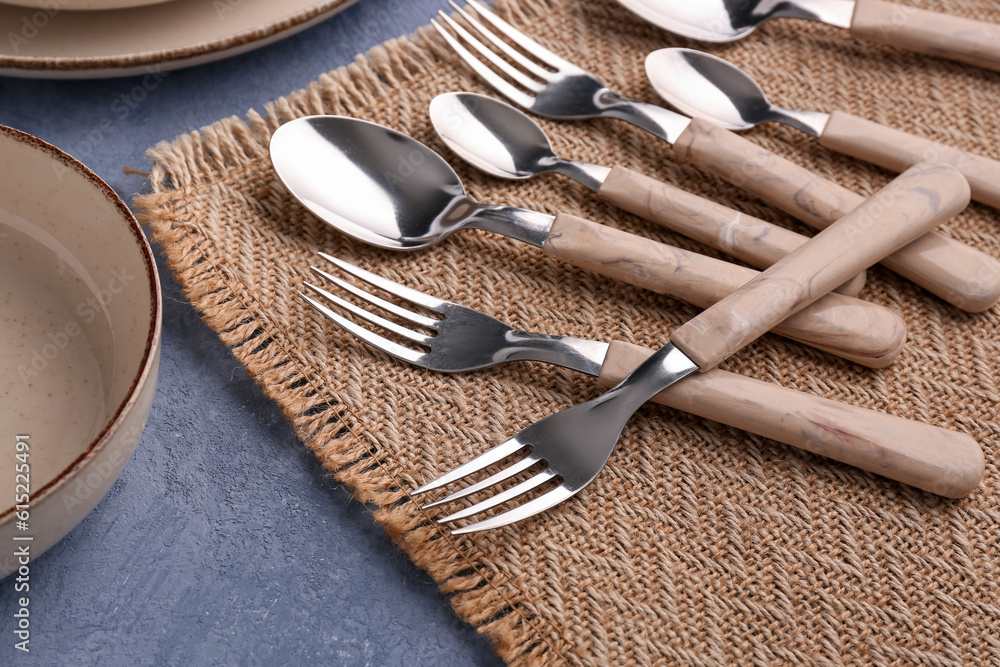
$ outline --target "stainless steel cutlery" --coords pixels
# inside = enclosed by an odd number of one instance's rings
[[[536,246],[553,258],[688,301],[707,309],[674,331],[661,350],[520,331],[478,311],[410,289],[320,252],[353,282],[313,267],[340,295],[307,281],[302,298],[340,328],[394,357],[436,372],[464,372],[512,361],[543,361],[594,375],[610,390],[601,396],[538,421],[517,435],[411,492],[416,497],[459,483],[462,487],[424,506],[429,509],[471,497],[471,503],[438,521],[473,520],[452,532],[467,533],[508,525],[552,508],[587,487],[606,465],[629,418],[649,399],[787,443],[951,498],[966,495],[978,485],[986,467],[981,448],[967,436],[830,401],[716,370],[716,366],[769,329],[875,368],[888,364],[902,349],[906,327],[897,313],[830,290],[858,291],[868,267],[880,261],[951,303],[974,313],[1000,302],[1000,261],[931,230],[967,206],[971,190],[983,202],[1000,205],[999,163],[843,114],[779,109],[746,74],[715,57],[684,49],[663,49],[646,58],[647,73],[656,90],[684,112],[716,119],[719,125],[620,96],[583,69],[542,47],[475,0],[468,12],[452,2],[456,17],[441,13],[433,25],[462,60],[508,100],[541,116],[558,119],[613,118],[625,120],[672,144],[678,157],[749,191],[822,231],[811,240],[630,170],[575,161],[556,154],[542,128],[515,108],[480,94],[452,93],[435,97],[429,111],[437,133],[453,152],[489,174],[518,180],[556,172],[592,189],[599,198],[763,268],[763,274],[580,219],[471,200],[456,172],[435,152],[410,137],[370,122],[340,116],[312,116],[286,123],[272,136],[271,158],[279,177],[308,210],[337,229],[370,244],[400,250],[423,248],[464,227],[493,231]],[[715,18],[701,27],[735,39],[765,20],[779,16],[827,20],[865,36],[871,22],[898,10],[874,0],[797,0],[779,4],[716,0],[698,5],[660,0],[619,0],[635,11],[677,26]],[[729,132],[769,120],[784,122],[819,137],[821,144],[905,173],[867,200]],[[921,25],[937,15],[910,11],[902,32],[917,51],[935,41],[943,54],[1000,68],[997,43],[966,49],[975,40],[951,33],[968,24],[943,18],[938,26]]]
[[[521,473],[531,472],[528,478],[502,490],[452,515],[448,519],[470,518],[510,502],[510,508],[459,529],[460,533],[496,528],[531,517],[570,498],[591,483],[606,464],[627,421],[644,402],[693,373],[708,371],[778,322],[844,282],[847,278],[962,210],[969,203],[969,186],[960,172],[947,165],[922,164],[912,168],[845,217],[731,295],[673,332],[669,343],[649,357],[621,382],[602,396],[540,420],[517,435],[414,491],[415,496],[461,481],[469,481],[477,491],[485,491]],[[503,468],[484,479],[476,479],[477,474],[504,462]]]
[[[980,483],[984,464],[981,446],[967,435],[838,402],[716,369],[694,375],[653,397],[652,401],[807,450],[946,497],[963,497]],[[616,385],[632,369],[655,351],[620,341],[608,343],[566,336],[554,336],[518,330],[481,312],[395,283],[328,254],[318,254],[357,281],[353,283],[319,268],[312,268],[343,296],[306,281],[310,294],[299,295],[342,329],[391,356],[432,371],[450,373],[472,371],[514,361],[537,361],[565,367],[597,377],[604,386]],[[396,304],[376,295],[376,291],[395,298]],[[433,318],[414,309],[431,311]]]
[[[861,204],[864,198],[703,119],[691,119],[659,107],[623,98],[586,71],[541,46],[475,0],[469,3],[481,20],[452,3],[453,7],[476,34],[442,12],[433,25],[462,60],[505,98],[539,115],[559,119],[614,118],[628,121],[672,144],[678,156],[751,192],[820,230]],[[974,312],[988,309],[1000,299],[1000,262],[991,256],[933,231],[890,256],[882,263],[958,307]]]
[[[791,18],[817,21],[849,30],[854,37],[916,52],[945,58],[993,69],[1000,69],[1000,25],[923,10],[910,6],[878,0],[786,0],[778,3],[773,0],[618,0],[622,5],[649,22],[671,32],[693,39],[711,42],[727,42],[740,39],[750,34],[760,25],[774,18]]]
[[[763,122],[780,122],[817,137],[822,146],[875,164],[899,172],[921,161],[931,160],[952,165],[962,171],[970,183],[973,199],[1000,208],[1000,162],[838,111],[828,113],[784,109],[771,104],[760,87],[750,76],[734,65],[713,55],[689,49],[669,48],[648,54],[646,62],[649,79],[660,96],[683,113],[707,119],[726,129],[745,130]]]
[[[374,245],[395,249],[415,249],[434,243],[462,227],[485,229],[538,246],[548,256],[706,308],[756,276],[756,271],[620,231],[568,214],[551,215],[505,206],[481,204],[468,198],[458,176],[440,156],[416,140],[374,123],[342,116],[312,116],[294,120],[280,127],[271,138],[271,156],[276,172],[289,189],[312,213],[342,232]],[[898,313],[878,305],[839,294],[831,294],[775,327],[775,332],[870,367],[883,367],[899,354],[905,342],[905,325]]]
[[[566,159],[556,154],[543,130],[529,117],[512,106],[481,94],[456,92],[439,95],[430,103],[429,114],[439,137],[458,155],[477,168],[500,178],[524,179],[547,173],[556,173],[569,178],[596,192],[601,199],[740,259],[757,268],[767,268],[809,239],[786,228],[744,214],[712,201],[622,167],[613,168]],[[864,286],[866,275],[861,273],[836,291],[856,296]]]

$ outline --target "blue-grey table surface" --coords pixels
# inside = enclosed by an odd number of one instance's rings
[[[373,520],[370,508],[350,498],[348,489],[328,477],[294,435],[291,427],[191,307],[158,256],[165,297],[162,358],[157,393],[149,423],[133,457],[109,493],[84,522],[32,566],[30,654],[14,650],[14,579],[0,580],[0,665],[499,665],[488,640],[459,619],[429,577],[410,563]],[[31,133],[71,153],[99,174],[127,201],[149,187],[141,176],[124,174],[123,166],[149,169],[145,150],[154,143],[263,105],[298,88],[387,39],[411,33],[447,5],[446,0],[362,0],[344,12],[288,39],[234,58],[168,73],[140,102],[123,103],[143,77],[71,81],[28,80],[0,77],[0,123]]]

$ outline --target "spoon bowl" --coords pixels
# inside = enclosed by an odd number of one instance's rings
[[[682,48],[659,49],[648,55],[646,61],[647,74],[657,93],[677,109],[693,117],[705,118],[727,129],[736,130],[747,130],[763,122],[782,122],[817,137],[822,135],[829,118],[829,114],[785,109],[771,104],[763,90],[750,75],[725,60],[704,52]]]
[[[294,120],[281,126],[270,140],[270,155],[277,174],[289,190],[313,214],[345,234],[379,247],[402,250],[423,248],[437,242],[460,228],[471,227],[490,230],[541,246],[551,225],[551,217],[514,208],[481,204],[469,199],[459,177],[443,158],[422,143],[403,134],[372,122],[342,116],[311,116]]]
[[[429,115],[439,136],[454,153],[476,168],[499,178],[523,180],[545,173],[559,173],[597,191],[610,172],[608,168],[567,159],[556,154],[546,133],[531,117],[510,105],[490,97],[474,93],[454,92],[436,96],[429,106]]]
[[[772,0],[682,0],[618,0],[620,4],[649,22],[670,32],[696,40],[719,43],[738,40],[748,35],[765,22],[775,18],[795,18],[822,22],[846,28],[850,28],[855,6],[854,0],[790,0],[779,2]]]
[[[545,132],[529,117],[506,104],[487,96],[465,93],[449,93],[435,97],[429,107],[429,113],[438,135],[454,153],[473,166],[496,177],[522,180],[550,170],[558,159]]]

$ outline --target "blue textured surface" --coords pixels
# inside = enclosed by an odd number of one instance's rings
[[[0,665],[271,665],[499,665],[488,641],[458,619],[428,577],[413,566],[374,523],[369,508],[349,498],[346,488],[329,479],[293,434],[292,429],[193,310],[161,264],[165,296],[163,351],[158,391],[149,423],[134,456],[109,494],[86,520],[31,567],[31,654],[13,649],[14,579],[0,580]],[[141,77],[88,81],[31,81],[0,77],[0,123],[32,133],[70,152],[101,175],[127,201],[146,188],[143,178],[122,174],[125,165],[148,169],[144,151],[149,145],[281,97],[386,39],[410,33],[447,4],[445,0],[363,0],[347,11],[282,42],[229,60],[169,73],[131,109],[121,101],[143,82]]]

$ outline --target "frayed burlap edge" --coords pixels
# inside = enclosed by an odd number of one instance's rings
[[[185,221],[198,213],[187,210],[188,195],[224,179],[228,170],[269,159],[267,147],[270,136],[283,121],[304,115],[334,113],[351,115],[352,109],[369,106],[398,86],[431,75],[444,59],[454,59],[436,33],[424,28],[411,37],[391,40],[356,59],[354,63],[323,75],[306,88],[267,105],[266,117],[251,110],[243,120],[234,116],[151,148],[147,154],[155,162],[150,177],[152,193],[135,198],[139,221],[150,226],[154,240],[188,299],[267,395],[280,405],[299,437],[336,479],[350,487],[355,498],[375,506],[374,518],[413,561],[433,577],[460,617],[490,637],[499,656],[511,664],[548,664],[571,661],[566,651],[571,647],[558,629],[537,612],[527,593],[512,580],[490,567],[488,559],[468,543],[452,537],[412,502],[399,480],[399,464],[364,431],[349,405],[344,404],[330,387],[319,386],[305,369],[304,360],[267,333],[270,323],[265,308],[241,295],[250,294],[235,267],[214,265],[204,247],[211,242]],[[554,0],[521,0],[516,6],[501,0],[497,8],[516,24],[527,25],[554,7]]]

